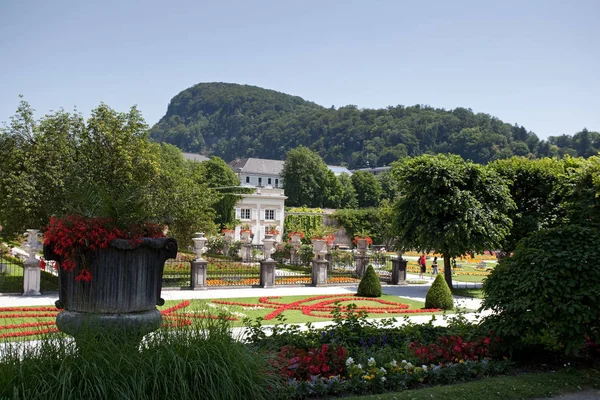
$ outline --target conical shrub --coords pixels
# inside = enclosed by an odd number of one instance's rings
[[[360,282],[358,287],[357,294],[358,296],[369,297],[382,297],[382,288],[378,277],[372,265],[368,265],[367,269]]]
[[[438,275],[428,291],[426,296],[425,307],[428,308],[440,308],[446,310],[450,310],[454,308],[453,299],[452,294],[445,279],[443,275]]]

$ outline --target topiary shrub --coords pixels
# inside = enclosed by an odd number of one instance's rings
[[[425,308],[440,308],[446,310],[450,310],[454,308],[453,299],[452,294],[448,285],[443,275],[439,274],[436,278],[427,293],[426,298],[425,304]]]
[[[578,226],[566,226],[536,232],[519,242],[513,256],[502,260],[483,284],[484,298],[482,307],[494,312],[484,320],[485,325],[503,339],[503,343],[512,351],[526,347],[541,345],[549,349],[559,348],[567,354],[576,354],[585,344],[586,337],[596,343],[600,342],[600,230]]]
[[[367,269],[360,282],[358,287],[357,294],[358,296],[369,297],[382,297],[382,289],[381,284],[377,275],[372,265],[368,265]]]

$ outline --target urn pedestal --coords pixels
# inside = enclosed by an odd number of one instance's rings
[[[177,243],[174,239],[160,238],[143,238],[136,242],[123,239],[113,240],[108,248],[89,251],[85,253],[86,267],[91,273],[91,281],[75,280],[83,266],[80,259],[73,270],[65,270],[59,267],[59,299],[56,303],[57,308],[62,309],[57,318],[56,323],[59,330],[74,337],[80,350],[86,343],[109,340],[115,343],[137,346],[144,335],[159,328],[162,323],[162,316],[155,306],[164,304],[164,300],[160,297],[164,265],[167,258],[175,258],[177,254]],[[44,255],[47,260],[55,260],[62,264],[62,258],[53,253],[52,246],[44,246]]]

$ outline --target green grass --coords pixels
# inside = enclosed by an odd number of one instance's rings
[[[531,373],[514,376],[507,376],[488,378],[483,380],[446,386],[437,386],[423,389],[377,395],[345,397],[346,400],[435,400],[509,400],[543,398],[563,393],[576,392],[580,391],[584,388],[600,388],[600,371],[593,369],[585,370],[566,370],[554,372]]]
[[[483,297],[483,290],[479,288],[475,289],[476,288],[452,288],[451,290],[453,295],[482,299]]]

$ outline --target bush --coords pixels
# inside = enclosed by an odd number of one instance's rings
[[[242,247],[242,242],[240,241],[233,241],[230,245],[229,247],[227,257],[237,259],[241,257],[240,256],[239,254]]]
[[[369,264],[364,275],[361,280],[358,287],[357,295],[365,297],[382,297],[382,289],[381,284],[377,275],[372,265]]]
[[[225,241],[223,237],[221,236],[209,236],[207,240],[206,245],[209,254],[222,254],[224,249]]]
[[[437,276],[427,293],[426,298],[425,304],[425,308],[440,308],[446,310],[450,310],[454,308],[453,299],[452,294],[445,280],[443,275],[437,275]]]
[[[310,264],[311,261],[314,257],[313,249],[312,246],[308,245],[302,245],[298,252],[301,262],[304,265]]]
[[[510,350],[528,345],[541,344],[548,348],[559,346],[568,354],[575,354],[584,346],[586,335],[594,342],[600,342],[600,265],[600,232],[596,229],[577,226],[568,226],[538,231],[520,242],[512,257],[503,259],[483,284],[484,296],[483,307],[490,309],[495,313],[483,321],[501,337]]]

